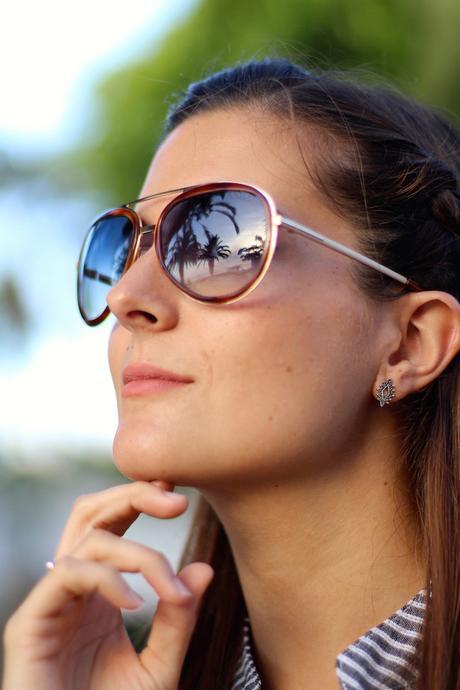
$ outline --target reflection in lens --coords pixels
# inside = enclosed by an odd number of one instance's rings
[[[90,321],[98,318],[104,311],[107,305],[106,298],[109,289],[118,282],[124,270],[133,234],[133,226],[131,220],[123,215],[106,216],[93,224],[88,234],[83,247],[78,278],[78,296],[80,308],[85,318]]]
[[[174,280],[190,292],[203,297],[229,297],[239,293],[255,280],[262,269],[269,244],[270,229],[268,211],[264,202],[256,193],[239,190],[223,190],[215,192],[201,194],[175,203],[163,219],[160,241],[160,258]]]

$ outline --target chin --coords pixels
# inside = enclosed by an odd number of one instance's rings
[[[143,448],[143,444],[140,444],[138,438],[127,438],[125,434],[122,434],[118,431],[115,436],[113,443],[113,457],[115,465],[120,472],[128,478],[134,480],[151,481],[157,479],[161,479],[167,481],[173,481],[170,477],[165,476],[166,468],[150,445],[148,449]]]
[[[163,444],[164,437],[154,439],[138,434],[129,433],[119,427],[115,435],[113,443],[113,457],[115,465],[120,472],[129,479],[137,481],[145,481],[162,480],[176,485],[191,485],[188,481],[193,480],[189,471],[192,466],[188,455],[184,460],[186,464],[186,471],[181,471],[178,450],[173,448],[171,443]],[[177,462],[172,461],[173,457]]]

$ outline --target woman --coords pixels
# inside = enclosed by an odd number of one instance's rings
[[[49,570],[8,623],[5,635],[6,667],[3,690],[216,689],[324,690],[358,688],[408,688],[448,690],[460,689],[459,417],[460,277],[459,133],[444,116],[388,89],[360,84],[331,72],[312,74],[288,61],[268,58],[227,69],[191,86],[181,101],[170,110],[164,135],[137,201],[101,215],[89,232],[79,263],[79,307],[86,322],[93,325],[112,312],[117,319],[110,338],[109,358],[119,408],[119,424],[114,443],[115,464],[135,482],[78,499]],[[194,486],[201,493],[201,503],[177,577],[160,553],[120,537],[141,512],[169,519],[186,510],[186,497],[173,493],[174,485]],[[141,652],[134,651],[120,619],[120,607],[134,609],[140,601],[121,579],[120,571],[141,571],[160,597],[151,631]]]

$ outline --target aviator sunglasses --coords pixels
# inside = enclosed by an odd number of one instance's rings
[[[88,325],[93,326],[102,322],[110,312],[106,299],[107,294],[138,257],[154,245],[159,262],[166,276],[184,293],[193,300],[203,303],[229,304],[241,299],[257,287],[268,270],[275,251],[279,227],[283,227],[375,269],[413,290],[423,290],[418,284],[393,270],[318,232],[279,213],[272,198],[268,193],[253,185],[235,182],[216,182],[179,188],[153,194],[105,211],[95,218],[84,240],[78,263],[78,304],[81,315]],[[163,209],[155,225],[144,225],[133,205],[167,195],[174,197]]]

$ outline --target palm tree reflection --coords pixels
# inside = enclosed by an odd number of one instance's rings
[[[221,241],[218,234],[211,234],[206,227],[203,227],[207,240],[206,244],[201,246],[200,253],[200,259],[208,262],[209,270],[211,276],[214,272],[214,261],[228,258],[231,254],[230,247]]]
[[[240,235],[240,227],[237,221],[238,209],[224,199],[229,192],[224,191],[212,194],[204,194],[198,197],[178,202],[176,206],[171,209],[170,235],[165,254],[165,261],[166,267],[171,273],[178,266],[180,283],[185,284],[185,269],[187,265],[195,266],[201,263],[207,263],[210,275],[214,275],[215,261],[227,260],[232,257],[231,244],[231,237],[233,230],[236,235]],[[254,244],[248,247],[239,248],[237,252],[242,261],[250,261],[253,268],[263,255],[265,242],[261,235],[256,235]],[[216,230],[221,228],[222,224],[211,218],[211,214],[218,214],[225,217],[231,222],[232,230],[225,223],[220,235]],[[201,231],[206,236],[206,241],[199,242],[197,234]],[[164,225],[168,227],[168,220]]]
[[[243,261],[251,261],[251,266],[254,267],[260,260],[263,254],[265,244],[264,239],[259,235],[255,235],[255,244],[248,247],[243,247],[238,250],[238,254]]]
[[[196,264],[199,259],[200,245],[192,228],[190,219],[187,218],[186,222],[174,236],[172,244],[168,250],[168,260],[166,264],[168,270],[172,272],[177,263],[179,269],[179,278],[181,283],[185,285],[184,273],[184,269],[187,264]]]

